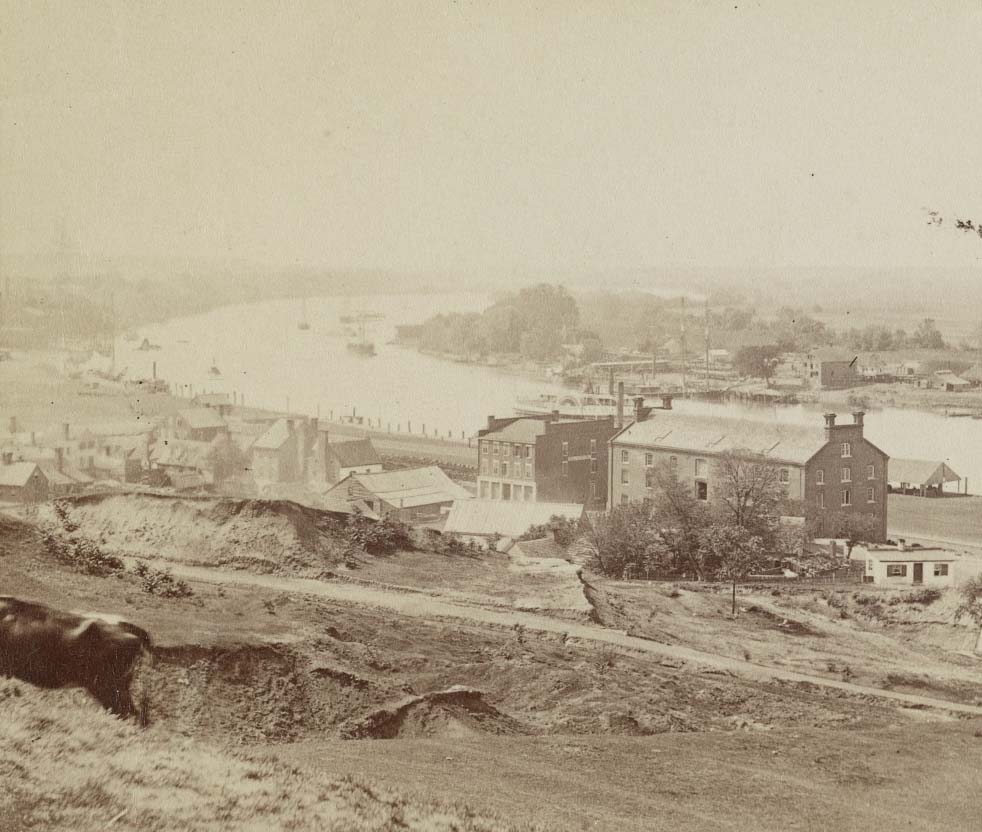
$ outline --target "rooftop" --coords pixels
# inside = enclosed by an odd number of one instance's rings
[[[630,444],[698,452],[710,455],[739,450],[762,454],[777,461],[803,465],[826,444],[825,430],[821,425],[807,426],[776,422],[765,422],[734,418],[661,411],[643,422],[635,422],[613,438],[616,444]]]
[[[0,466],[0,486],[8,486],[21,487],[26,485],[30,480],[35,471],[40,469],[36,462],[17,462],[4,466]]]
[[[459,534],[486,535],[498,534],[513,537],[517,537],[526,533],[530,527],[547,524],[554,515],[576,520],[581,519],[585,508],[578,504],[539,502],[521,502],[472,499],[455,503],[450,512],[444,527],[444,532],[454,532]]]
[[[905,483],[911,485],[941,485],[947,482],[959,481],[961,477],[942,461],[937,461],[891,458],[888,465],[888,483]]]
[[[215,408],[203,407],[179,410],[178,416],[183,419],[192,430],[204,430],[216,428],[220,429],[228,426]]]
[[[523,418],[515,421],[499,429],[481,436],[482,440],[506,441],[527,444],[535,444],[537,437],[543,435],[546,431],[546,424],[544,420]]]
[[[368,491],[391,505],[402,508],[408,508],[439,503],[471,499],[471,493],[453,481],[437,466],[424,467],[366,474],[355,474],[349,475]]]
[[[252,445],[253,449],[279,450],[287,441],[290,435],[289,427],[286,419],[282,418],[272,424]]]
[[[340,466],[344,468],[362,466],[377,465],[381,464],[381,459],[370,439],[362,439],[328,444],[328,452],[334,456]]]

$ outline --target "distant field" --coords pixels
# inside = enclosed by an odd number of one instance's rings
[[[905,532],[911,536],[943,540],[963,541],[975,545],[982,546],[982,497],[974,496],[962,497],[928,498],[906,495],[890,494],[888,506],[890,531],[894,534]]]

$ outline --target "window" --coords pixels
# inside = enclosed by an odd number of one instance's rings
[[[866,470],[867,474],[867,479],[875,479],[875,465],[868,465]]]
[[[590,460],[590,474],[596,474],[598,469],[598,461],[595,457]]]
[[[500,465],[498,461],[494,459],[492,467],[492,473],[497,476],[500,472]]]
[[[621,501],[620,501],[622,505],[628,505],[629,503],[629,499],[627,494],[622,494],[621,497]]]
[[[886,567],[886,573],[887,577],[905,577],[907,573],[907,568],[905,564],[888,564]]]
[[[841,470],[841,482],[851,482],[851,468],[847,467],[843,467]]]
[[[511,445],[507,443],[503,443],[502,451],[502,455],[506,457],[511,455]]]
[[[490,451],[490,446],[489,448],[490,443],[485,441],[486,442],[481,442],[481,454],[488,454]]]
[[[561,474],[563,477],[567,477],[569,472],[569,464],[567,460],[563,460],[561,466]]]
[[[677,468],[678,464],[678,458],[675,456],[670,456],[669,461],[671,467],[673,468]]]
[[[484,458],[481,462],[481,469],[480,469],[482,474],[488,474],[488,460]]]
[[[621,472],[621,480],[620,480],[622,484],[629,484],[629,471],[626,469],[622,469]]]
[[[654,471],[651,469],[645,470],[645,482],[646,488],[651,489],[654,487],[655,483]]]
[[[841,492],[841,506],[851,506],[851,493],[848,489]]]
[[[782,468],[779,475],[781,484],[790,484],[790,471],[786,468]]]
[[[515,444],[513,448],[513,455],[517,458],[522,458],[523,454],[523,446],[519,444]]]
[[[508,477],[508,462],[502,461],[500,466],[501,472],[501,477]]]
[[[823,509],[826,507],[825,500],[825,493],[820,491],[819,495],[819,507]]]
[[[841,444],[841,458],[849,458],[852,456],[851,451],[851,443],[845,442]]]
[[[622,464],[628,464],[630,460],[629,451],[625,450],[621,450],[621,460]]]
[[[934,565],[933,573],[935,577],[948,576],[948,564],[939,564]]]
[[[820,485],[824,485],[825,481],[824,470],[822,469],[817,469],[816,474],[816,484]]]
[[[562,457],[569,457],[569,444],[567,440],[562,443]]]
[[[497,456],[498,454],[499,456],[499,446],[500,448],[499,442],[494,442],[493,445],[493,454]]]
[[[591,500],[597,500],[597,481],[590,481],[590,496]]]
[[[646,467],[652,467],[654,458],[652,453],[645,453],[645,463]]]
[[[871,503],[875,503],[875,488],[871,487],[867,489],[867,502]]]
[[[533,474],[532,473],[532,462],[525,462],[525,474],[526,478],[532,478]]]
[[[532,446],[530,445],[526,445],[524,449],[524,455],[526,459],[530,459],[531,457]]]
[[[533,501],[533,488],[530,486],[524,486],[525,496],[525,501]]]
[[[706,477],[706,459],[695,459],[695,477]]]
[[[696,498],[701,501],[708,501],[708,484],[703,481],[696,481]]]
[[[590,439],[590,454],[594,456],[597,452],[597,439]]]

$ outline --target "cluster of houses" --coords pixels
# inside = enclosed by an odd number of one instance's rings
[[[697,500],[709,502],[720,498],[719,459],[728,452],[750,452],[772,461],[791,504],[800,506],[800,518],[826,536],[834,536],[845,518],[861,519],[874,540],[864,557],[868,579],[880,583],[944,583],[952,578],[948,553],[887,544],[887,494],[895,489],[925,495],[940,493],[958,475],[942,462],[891,459],[864,435],[864,414],[856,411],[848,422],[826,413],[824,424],[794,425],[679,413],[666,396],[660,408],[646,407],[639,397],[626,419],[622,403],[615,418],[566,419],[557,414],[490,418],[476,436],[476,483],[461,485],[436,465],[387,470],[370,439],[331,441],[329,430],[316,419],[234,410],[223,397],[201,396],[165,422],[151,424],[142,419],[75,429],[67,423],[51,434],[24,433],[12,418],[7,432],[0,435],[0,502],[36,502],[114,483],[138,483],[185,492],[213,490],[227,481],[259,489],[297,483],[319,496],[327,507],[436,527],[479,542],[517,539],[531,526],[544,525],[554,516],[575,519],[654,496],[658,470],[671,469]]]
[[[954,392],[961,392],[982,387],[982,362],[956,372],[950,368],[950,362],[913,359],[901,353],[891,352],[855,353],[832,347],[822,347],[805,352],[784,354],[776,368],[773,383],[775,387],[789,389],[844,389],[872,383],[902,383],[922,388]]]

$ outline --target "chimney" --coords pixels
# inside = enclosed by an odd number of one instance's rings
[[[636,422],[642,422],[646,420],[650,413],[651,408],[645,407],[643,396],[636,396],[634,399],[634,418]]]
[[[56,461],[56,467],[58,472],[63,472],[64,454],[64,449],[61,447],[55,447]]]
[[[615,427],[619,429],[624,426],[624,382],[619,380],[617,387],[617,410],[616,423]]]
[[[558,421],[560,417],[560,412],[557,408],[551,411],[551,417],[549,421]]]
[[[836,422],[836,413],[824,413],[825,425],[825,433],[827,441],[831,441]]]
[[[669,395],[662,395],[662,410],[672,410],[673,396]]]
[[[65,422],[62,426],[62,436],[65,441],[70,441],[70,423]]]
[[[16,434],[18,431],[18,424],[16,416],[11,416],[9,420],[9,428],[8,432],[11,434]]]
[[[907,551],[907,544],[905,538],[898,538],[898,550],[902,552]]]
[[[495,420],[495,416],[492,414],[487,417],[487,422],[488,430],[492,430]]]
[[[863,411],[857,411],[852,414],[853,418],[853,422],[855,426],[863,427],[864,423],[864,415],[865,415]]]
[[[35,431],[31,431],[30,436],[30,443],[33,447],[37,445],[37,440],[36,433]]]
[[[11,465],[13,462],[13,452],[9,451],[2,452],[2,461],[3,465]]]
[[[153,360],[152,367],[152,378],[153,380],[157,380],[157,362]]]

